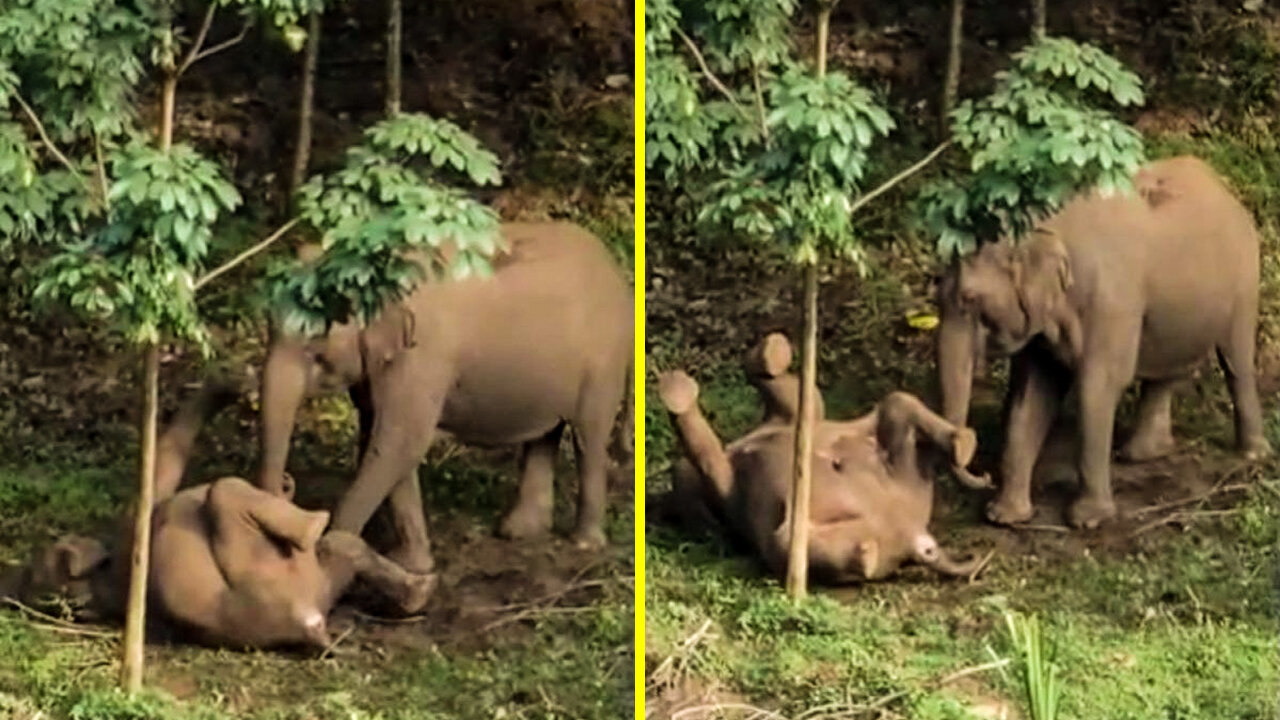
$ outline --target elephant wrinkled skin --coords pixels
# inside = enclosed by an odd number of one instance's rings
[[[358,575],[410,613],[424,606],[437,582],[436,575],[414,575],[373,552],[359,537],[339,531],[324,533],[330,514],[303,510],[290,502],[291,483],[285,485],[284,496],[272,495],[239,478],[227,477],[177,491],[193,442],[206,417],[232,397],[227,391],[211,388],[185,404],[160,440],[157,462],[157,500],[153,514],[149,596],[160,617],[211,645],[266,647],[281,645],[328,646],[327,613]],[[38,553],[33,561],[6,580],[0,594],[31,602],[51,592],[70,597],[73,604],[85,606],[87,616],[118,617],[124,612],[133,521],[129,517],[121,526],[120,552],[110,553],[103,541],[81,536],[66,536]]]
[[[1024,522],[1034,515],[1029,493],[1032,471],[1063,398],[1073,386],[1078,398],[1081,439],[1077,466],[1084,489],[1067,513],[1073,526],[1091,528],[1115,515],[1110,468],[1115,411],[1125,388],[1136,379],[1142,383],[1136,430],[1119,454],[1133,461],[1156,458],[1172,450],[1171,407],[1174,388],[1215,350],[1234,401],[1237,445],[1251,459],[1271,453],[1263,432],[1254,363],[1259,281],[1259,238],[1250,214],[1209,166],[1194,157],[1179,157],[1149,164],[1135,178],[1138,195],[1104,197],[1095,191],[1073,199],[1016,245],[1006,240],[983,246],[975,255],[955,261],[938,289],[942,317],[938,341],[938,366],[944,417],[962,425],[968,414],[976,338],[986,334],[994,351],[1013,357],[999,495],[987,509],[990,520],[1005,524]]]
[[[603,545],[609,438],[625,395],[630,426],[629,392],[634,326],[632,292],[603,243],[585,230],[567,222],[501,225],[507,250],[494,259],[492,278],[423,283],[405,301],[388,307],[362,331],[351,324],[334,326],[326,336],[309,340],[276,333],[263,373],[260,488],[276,491],[284,474],[296,412],[305,396],[327,387],[348,387],[361,417],[360,465],[356,478],[334,511],[334,529],[359,534],[383,499],[388,499],[401,544],[391,555],[407,569],[427,573],[433,566],[416,469],[438,431],[470,444],[523,444],[519,498],[500,526],[502,534],[514,538],[534,537],[549,532],[552,520],[554,465],[564,427],[572,426],[581,483],[575,537],[583,546]]]
[[[916,562],[948,575],[967,576],[979,569],[979,561],[956,561],[940,548],[927,528],[932,510],[933,486],[919,456],[918,438],[940,447],[957,466],[967,465],[977,447],[973,431],[947,423],[910,394],[896,391],[885,398],[870,413],[849,422],[825,420],[821,407],[817,408],[810,515],[809,568],[812,579],[832,585],[885,578],[905,563]],[[767,409],[761,426],[724,447],[697,406],[698,384],[682,371],[666,372],[660,379],[659,396],[674,419],[685,455],[676,466],[672,502],[687,524],[700,528],[721,527],[751,548],[774,574],[785,574],[790,538],[786,520],[798,408],[798,378],[786,372],[792,352],[785,338],[775,333],[764,340],[748,359],[748,371]]]

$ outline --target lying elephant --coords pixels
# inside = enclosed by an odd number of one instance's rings
[[[277,492],[283,477],[297,410],[304,397],[324,388],[347,387],[360,415],[360,460],[358,474],[334,512],[334,528],[359,534],[383,500],[388,498],[402,545],[391,555],[407,569],[427,573],[433,566],[418,479],[418,464],[440,431],[471,444],[522,444],[520,497],[499,528],[506,537],[527,538],[547,533],[552,524],[554,466],[565,425],[573,426],[580,490],[575,537],[582,545],[603,545],[609,438],[624,395],[629,401],[634,325],[632,292],[602,241],[576,225],[560,222],[502,225],[507,251],[494,260],[492,278],[424,283],[402,303],[390,306],[364,329],[348,324],[335,326],[324,336],[310,340],[275,332],[263,372],[260,487]]]
[[[810,515],[809,568],[813,580],[833,584],[885,578],[907,562],[918,562],[948,575],[969,576],[979,568],[978,560],[958,562],[941,549],[927,528],[932,510],[933,488],[918,455],[917,438],[922,438],[943,449],[958,467],[969,463],[977,447],[973,431],[947,423],[910,394],[895,391],[868,414],[848,422],[820,419],[815,434]],[[682,371],[667,372],[660,378],[659,397],[673,417],[686,455],[676,466],[672,501],[687,523],[700,527],[721,526],[737,539],[746,543],[774,574],[785,574],[790,540],[787,521],[798,401],[798,378],[786,372],[791,360],[791,346],[781,334],[769,335],[748,359],[748,371],[766,407],[763,425],[724,447],[697,406],[698,384]]]
[[[290,502],[292,483],[286,483],[283,497],[266,493],[240,478],[228,477],[176,491],[197,433],[204,420],[233,396],[221,390],[211,388],[185,404],[159,441],[149,584],[150,603],[164,618],[208,644],[262,647],[299,644],[324,648],[330,644],[325,619],[332,606],[357,577],[362,578],[411,613],[423,607],[438,581],[435,575],[413,575],[371,550],[358,536],[339,531],[324,532],[330,514],[303,510]],[[74,604],[87,606],[90,616],[118,617],[123,613],[128,581],[129,542],[133,521],[124,522],[120,553],[110,553],[102,541],[81,536],[65,537],[43,551],[5,583],[0,593],[29,602],[51,592],[71,597]]]
[[[1065,394],[1074,385],[1078,395],[1081,439],[1078,466],[1084,490],[1068,511],[1071,524],[1091,528],[1115,515],[1110,469],[1115,411],[1125,388],[1136,379],[1142,380],[1137,429],[1120,453],[1123,458],[1143,461],[1173,450],[1171,408],[1174,386],[1215,350],[1234,401],[1237,445],[1251,459],[1271,453],[1264,435],[1254,366],[1259,284],[1259,238],[1251,216],[1209,166],[1194,157],[1180,157],[1149,164],[1135,179],[1139,195],[1104,197],[1097,193],[1080,196],[1037,227],[1031,237],[1016,245],[1005,239],[953,264],[940,286],[941,323],[938,340],[938,365],[944,414],[951,423],[964,424],[968,412],[976,337],[984,333],[992,340],[993,350],[1013,357],[999,495],[987,509],[990,520],[1008,525],[1031,519],[1030,482],[1033,468]]]

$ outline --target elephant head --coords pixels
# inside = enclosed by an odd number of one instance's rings
[[[37,552],[30,562],[0,579],[0,596],[35,604],[48,595],[57,595],[74,608],[104,609],[114,607],[118,598],[110,597],[111,578],[109,574],[110,556],[103,543],[93,538],[76,535],[67,535]]]
[[[364,375],[364,363],[361,351],[360,330],[354,323],[333,325],[326,334],[313,338],[295,335],[273,325],[268,355],[263,371],[261,393],[260,458],[258,486],[277,494],[283,492],[286,463],[297,411],[302,402],[311,395],[342,390],[360,381]]]
[[[1052,344],[1058,341],[1056,324],[1050,321],[1065,304],[1067,292],[1072,286],[1071,262],[1065,246],[1053,231],[1039,229],[1023,242],[1016,244],[1007,239],[985,245],[975,254],[954,260],[939,286],[938,301],[941,313],[937,350],[943,417],[957,425],[964,425],[967,418],[975,364],[985,341],[996,354],[1010,355],[1024,348],[1037,335],[1045,334]]]

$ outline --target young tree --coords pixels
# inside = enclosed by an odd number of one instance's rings
[[[395,116],[401,109],[402,85],[402,27],[403,17],[401,0],[388,0],[388,19],[386,61],[386,112],[389,117]]]
[[[802,271],[804,289],[800,408],[796,435],[795,476],[786,520],[792,537],[786,589],[795,598],[806,593],[809,483],[816,388],[816,325],[819,263],[827,256],[851,261],[865,273],[865,250],[854,235],[851,217],[866,204],[940,155],[945,144],[874,190],[862,193],[871,144],[894,128],[894,121],[867,90],[841,72],[826,72],[826,53],[831,1],[818,4],[816,57],[811,67],[792,58],[789,37],[795,4],[792,0],[715,0],[700,6],[689,4],[687,17],[669,0],[647,3],[646,72],[646,166],[660,170],[669,187],[679,187],[701,204],[700,219],[707,227],[781,248]],[[689,58],[701,69],[701,79],[689,68]]]
[[[300,188],[305,180],[310,161],[314,117],[315,88],[322,28],[322,11],[316,10],[309,13],[299,98],[298,125],[293,162],[289,179],[288,191],[291,199]]]
[[[27,117],[29,129],[6,122],[9,158],[2,169],[20,172],[25,194],[7,204],[23,222],[0,230],[7,241],[47,242],[54,250],[40,270],[35,298],[62,302],[86,316],[112,324],[141,351],[144,369],[139,484],[131,558],[129,600],[122,653],[121,682],[130,692],[140,688],[158,407],[159,349],[163,342],[189,343],[208,353],[208,337],[195,306],[196,290],[281,235],[281,230],[219,269],[202,275],[215,221],[241,204],[240,196],[215,165],[187,145],[174,142],[177,81],[194,62],[241,42],[261,14],[283,27],[308,9],[308,0],[259,0],[239,3],[246,17],[239,33],[214,45],[206,43],[217,9],[229,3],[210,3],[192,40],[182,41],[173,2],[131,3],[114,0],[16,0],[0,20],[0,117],[11,118],[13,104]],[[156,70],[161,110],[155,134],[144,132],[135,123],[133,96],[144,72],[147,58]]]
[[[962,64],[964,0],[952,0],[949,39],[949,48],[941,106],[940,117],[943,133],[948,131],[950,113],[954,109],[957,98]]]
[[[1046,0],[1030,0],[1031,4],[1031,38],[1032,42],[1037,42],[1045,38],[1047,33],[1047,5]]]

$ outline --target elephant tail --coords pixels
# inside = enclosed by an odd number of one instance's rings
[[[221,380],[213,380],[205,383],[198,391],[183,402],[159,438],[157,444],[155,486],[155,502],[159,503],[171,497],[177,491],[192,453],[195,441],[206,421],[235,401],[239,394],[234,384]]]

